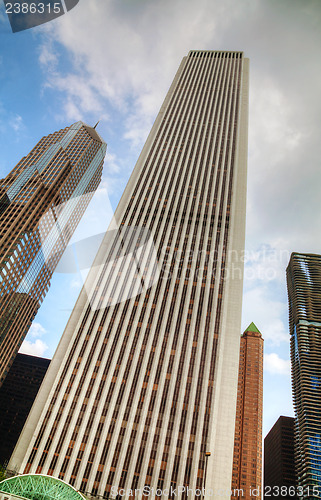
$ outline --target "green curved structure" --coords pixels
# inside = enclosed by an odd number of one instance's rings
[[[6,479],[0,482],[0,492],[11,494],[25,499],[36,500],[85,500],[85,497],[70,485],[59,479],[50,476],[39,474],[25,474]]]

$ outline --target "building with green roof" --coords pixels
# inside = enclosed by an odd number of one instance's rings
[[[27,500],[86,500],[86,497],[70,485],[59,479],[50,476],[39,474],[28,474],[24,475],[19,475],[4,480],[0,482],[0,500],[14,500],[18,499]]]

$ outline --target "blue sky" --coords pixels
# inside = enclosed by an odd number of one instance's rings
[[[80,0],[79,4],[64,16],[41,26],[18,33],[12,34],[2,4],[0,11],[0,175],[5,176],[42,136],[66,126],[80,119],[92,125],[101,120],[98,130],[108,144],[102,183],[73,238],[74,241],[106,230],[112,211],[116,206],[164,97],[182,57],[191,49],[243,50],[250,59],[250,111],[246,259],[242,327],[243,331],[253,320],[265,338],[264,407],[264,435],[279,416],[292,414],[290,376],[287,303],[285,271],[291,251],[321,253],[320,176],[319,160],[320,156],[320,72],[319,61],[321,6],[319,0],[227,0],[223,3],[216,0]],[[80,276],[55,273],[48,293],[23,347],[24,352],[51,357],[62,333],[81,286]]]

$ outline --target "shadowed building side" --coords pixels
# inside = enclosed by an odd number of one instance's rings
[[[23,427],[51,360],[19,353],[18,353],[9,372],[0,389],[0,434],[1,438],[0,445],[0,464],[3,465],[7,464],[13,451]]]
[[[277,421],[264,439],[264,499],[267,500],[272,498],[289,500],[297,497],[296,492],[298,491],[297,486],[295,472],[294,447],[294,418],[281,415]]]

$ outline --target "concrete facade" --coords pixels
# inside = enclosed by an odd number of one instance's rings
[[[183,60],[158,115],[115,213],[113,220],[76,304],[10,463],[21,471],[52,474],[63,479],[93,498],[115,498],[117,490],[127,491],[147,487],[165,491],[163,497],[175,498],[169,488],[220,490],[227,492],[220,498],[229,498],[231,486],[241,318],[246,189],[248,92],[248,62],[241,52],[192,51]],[[117,237],[110,243],[109,232],[116,229]],[[208,459],[205,484],[205,454],[211,452]]]

